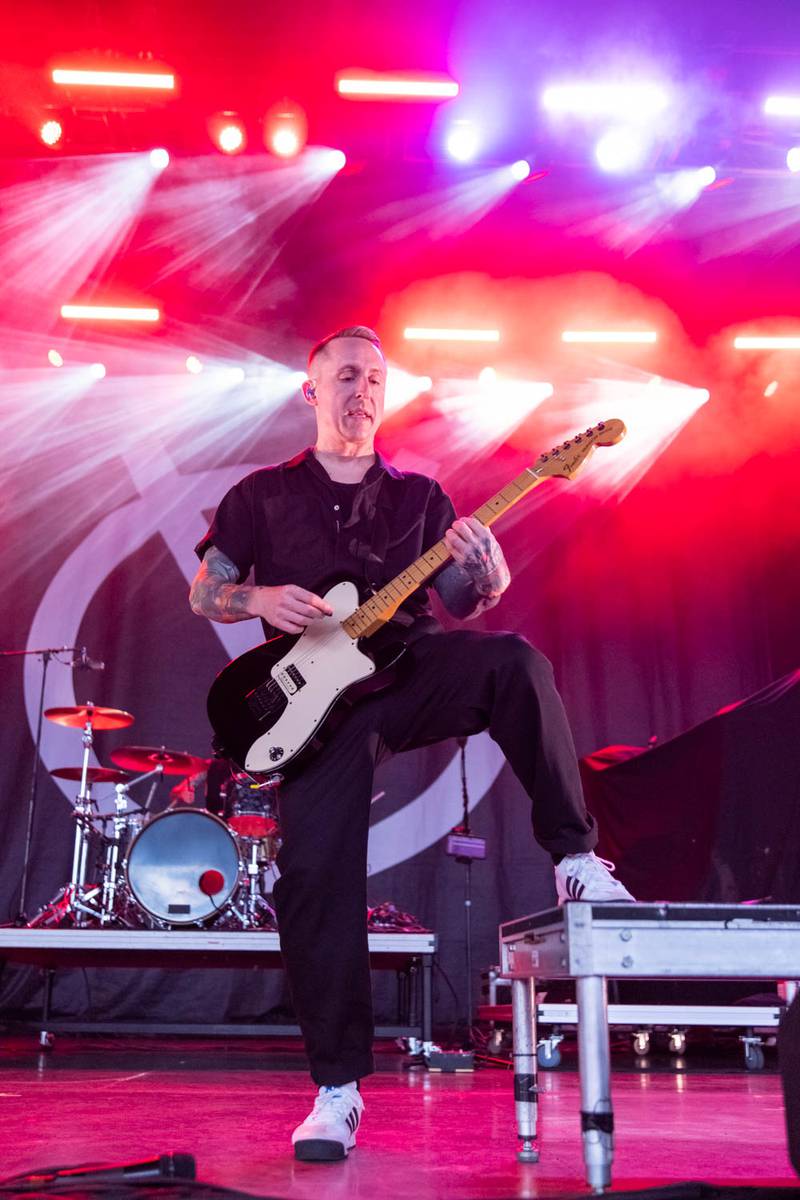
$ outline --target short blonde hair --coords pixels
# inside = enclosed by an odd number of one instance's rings
[[[362,325],[357,325],[341,328],[321,339],[311,350],[308,357],[308,364],[309,370],[313,361],[332,341],[343,338],[363,338],[375,346],[383,356],[382,346],[378,334],[369,327]]]

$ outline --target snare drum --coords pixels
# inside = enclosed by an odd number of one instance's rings
[[[178,926],[204,922],[224,910],[239,886],[241,861],[236,841],[223,820],[208,812],[194,808],[166,811],[146,824],[133,841],[127,858],[126,879],[131,893],[143,910],[161,922]]]

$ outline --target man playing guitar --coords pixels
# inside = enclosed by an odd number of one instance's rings
[[[373,773],[377,763],[396,752],[489,730],[531,799],[534,837],[553,856],[558,900],[630,901],[634,898],[593,853],[598,832],[585,808],[571,734],[549,661],[518,634],[461,630],[443,632],[432,613],[426,588],[419,588],[395,615],[407,645],[402,678],[385,690],[356,702],[318,755],[280,787],[282,844],[277,861],[281,873],[274,894],[285,967],[318,1094],[312,1111],[292,1136],[296,1158],[315,1161],[346,1158],[364,1109],[357,1082],[372,1071],[373,1022],[366,920],[366,860]],[[223,623],[260,617],[268,639],[280,633],[300,634],[314,623],[330,619],[333,609],[319,593],[324,579],[339,574],[356,579],[367,589],[379,589],[443,537],[452,558],[430,581],[450,614],[465,621],[494,606],[511,582],[504,555],[492,531],[474,517],[456,519],[452,503],[434,479],[393,469],[374,449],[383,414],[387,367],[377,334],[364,326],[339,329],[312,349],[303,395],[317,415],[316,444],[287,462],[255,472],[228,491],[197,551],[202,562],[189,594],[193,612]]]

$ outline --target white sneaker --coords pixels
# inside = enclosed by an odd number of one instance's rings
[[[344,1085],[332,1087],[321,1086],[311,1114],[293,1131],[292,1140],[296,1158],[303,1161],[333,1161],[345,1159],[356,1143],[355,1135],[363,1113],[364,1103],[354,1081]]]
[[[555,874],[559,907],[566,901],[575,900],[602,902],[635,902],[635,899],[619,880],[612,877],[611,873],[615,868],[614,864],[597,856],[592,851],[567,855],[555,866]]]

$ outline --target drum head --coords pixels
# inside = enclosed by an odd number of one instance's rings
[[[164,813],[149,822],[133,840],[127,861],[127,881],[132,894],[141,907],[154,917],[173,925],[193,924],[213,916],[224,908],[238,885],[240,861],[236,842],[222,820],[205,811],[185,809]]]

